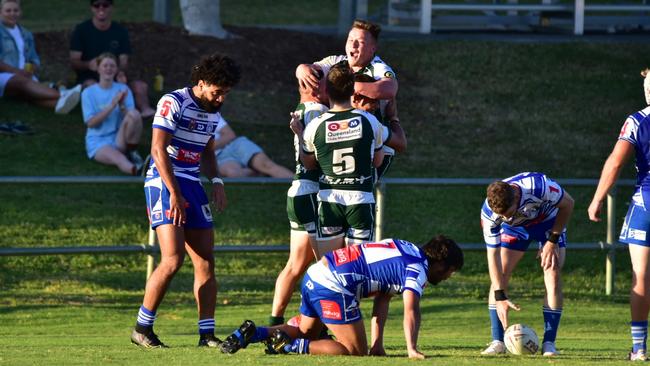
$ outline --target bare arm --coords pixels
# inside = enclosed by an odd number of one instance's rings
[[[423,359],[426,357],[417,350],[417,343],[420,324],[420,315],[419,296],[414,292],[408,289],[403,292],[404,313],[403,326],[406,341],[408,356],[410,358]]]
[[[590,220],[597,222],[601,220],[600,216],[601,212],[602,204],[607,194],[613,186],[618,178],[623,167],[633,154],[634,150],[634,146],[629,142],[622,140],[618,140],[612,152],[606,161],[603,168],[597,188],[588,210]]]
[[[79,71],[88,70],[97,71],[97,66],[95,58],[87,61],[82,61],[81,59],[82,55],[82,51],[70,51],[69,57],[71,65],[74,70]]]
[[[371,321],[371,342],[370,355],[375,356],[385,356],[386,354],[383,344],[383,339],[384,327],[387,319],[390,302],[392,295],[388,294],[377,294],[374,299],[373,309]]]
[[[300,114],[291,112],[290,114],[291,118],[290,123],[290,128],[298,138],[298,145],[299,157],[304,167],[308,170],[313,170],[318,168],[318,163],[316,159],[315,153],[309,153],[305,152],[303,148],[304,142],[304,127],[300,121]]]
[[[216,148],[217,149],[221,149],[227,145],[229,143],[236,138],[236,135],[234,131],[229,125],[225,125],[219,132],[220,134],[219,138],[215,140]]]
[[[210,139],[201,155],[201,161],[200,165],[202,173],[211,181],[212,189],[212,200],[215,205],[218,212],[222,212],[226,208],[227,202],[223,182],[219,182],[219,180],[213,178],[218,178],[218,170],[216,158],[214,153],[216,149],[216,144],[214,139]]]
[[[375,150],[373,160],[373,165],[376,169],[377,168],[382,165],[385,154],[383,150],[381,149],[377,150]]]
[[[300,64],[296,69],[295,75],[298,80],[301,87],[305,89],[318,89],[319,81],[318,76],[319,70],[322,72],[321,68],[317,65],[311,64]]]
[[[158,128],[154,128],[152,134],[152,138],[151,155],[155,162],[158,171],[165,185],[170,193],[170,210],[169,217],[173,219],[174,226],[182,226],[186,220],[185,206],[186,202],[183,196],[173,171],[172,165],[166,150],[170,143],[172,134]]]
[[[384,100],[390,100],[394,99],[398,90],[398,83],[396,79],[392,78],[382,78],[374,82],[355,82],[355,92],[361,94],[370,98]]]
[[[100,125],[123,100],[127,96],[128,92],[127,90],[122,90],[115,95],[109,105],[89,119],[86,123],[88,127],[96,127]]]
[[[558,211],[553,227],[551,229],[551,235],[560,235],[566,227],[574,207],[574,199],[565,191],[563,197],[557,205]],[[541,260],[540,264],[545,269],[555,269],[559,264],[559,244],[547,240],[540,254]]]
[[[501,290],[505,296],[508,285],[502,270],[501,252],[499,247],[493,248],[487,247],[487,257],[489,273],[491,281],[491,285],[488,303],[496,305],[497,314],[505,330],[508,326],[508,313],[511,308],[519,312],[520,307],[512,302],[510,299],[498,300],[494,297],[497,290]]]

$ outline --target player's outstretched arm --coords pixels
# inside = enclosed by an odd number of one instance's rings
[[[426,356],[417,350],[417,344],[420,322],[420,315],[419,296],[412,290],[407,289],[403,292],[404,312],[403,325],[407,348],[408,356],[409,358],[420,359],[424,359]]]
[[[374,299],[372,316],[371,321],[371,347],[368,353],[372,356],[385,356],[386,354],[383,344],[383,333],[388,314],[389,306],[392,295],[388,294],[377,294]]]
[[[634,151],[633,145],[627,141],[623,140],[618,140],[612,152],[606,161],[603,168],[597,188],[588,210],[588,214],[591,221],[597,222],[601,220],[600,216],[601,212],[602,204],[607,194],[617,180],[621,170],[625,164],[630,158]]]
[[[390,100],[394,99],[398,90],[398,83],[396,79],[392,78],[385,77],[373,82],[355,82],[355,92],[363,95],[370,98],[384,100]]]
[[[502,269],[502,264],[500,254],[500,247],[492,248],[488,247],[487,251],[488,267],[491,281],[491,285],[489,297],[489,303],[495,303],[497,314],[505,330],[508,326],[508,313],[511,308],[519,312],[520,307],[510,300],[507,295],[507,284]]]

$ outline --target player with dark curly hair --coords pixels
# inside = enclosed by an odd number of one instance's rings
[[[163,96],[159,101],[153,123],[151,154],[152,158],[145,181],[145,193],[150,223],[158,236],[161,255],[160,263],[147,282],[144,297],[131,338],[133,343],[146,348],[157,348],[166,347],[152,331],[157,310],[174,275],[181,268],[186,252],[190,257],[194,267],[194,293],[198,308],[199,346],[216,347],[221,343],[214,335],[217,286],[215,275],[213,249],[214,243],[213,220],[209,202],[201,184],[199,175],[202,171],[212,183],[212,199],[219,213],[226,207],[226,199],[222,180],[217,175],[217,165],[214,153],[216,146],[213,134],[222,119],[219,113],[220,108],[230,90],[240,80],[240,69],[231,58],[217,54],[203,58],[192,70],[192,81],[194,86],[176,90]]]
[[[287,353],[374,356],[386,355],[383,345],[383,333],[391,296],[401,294],[404,302],[404,317],[403,321],[408,357],[421,359],[425,356],[416,349],[420,322],[420,298],[427,281],[433,285],[447,279],[464,265],[463,252],[454,241],[443,236],[437,236],[421,247],[400,239],[388,239],[377,242],[350,246],[327,253],[321,260],[309,268],[302,282],[302,301],[300,309],[301,316],[298,326],[282,325],[271,327],[256,327],[252,321],[247,320],[221,344],[221,351],[232,354],[250,343],[265,342],[269,353]],[[369,350],[359,302],[361,298],[375,297],[371,321],[371,345]],[[337,339],[318,339],[324,324]]]

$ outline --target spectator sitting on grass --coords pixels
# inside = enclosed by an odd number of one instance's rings
[[[17,23],[21,15],[20,0],[0,0],[0,97],[7,96],[25,100],[37,105],[54,109],[56,113],[65,114],[69,112],[78,104],[81,88],[80,86],[67,90],[60,91],[39,83],[35,75],[40,65],[40,60],[35,48],[33,36],[30,32]]]
[[[82,94],[82,108],[84,121],[88,127],[86,135],[86,150],[89,158],[104,164],[115,165],[126,174],[137,175],[142,169],[144,162],[136,150],[142,131],[142,120],[140,114],[135,108],[133,96],[129,88],[125,84],[113,81],[117,70],[117,58],[108,52],[96,57],[97,67],[100,78],[99,82],[85,89]]]
[[[112,53],[118,57],[118,71],[115,76],[117,82],[127,84],[133,91],[135,104],[144,119],[153,117],[155,110],[151,107],[148,97],[148,86],[143,80],[133,80],[127,81],[126,71],[127,71],[129,55],[131,51],[128,30],[122,26],[112,21],[113,0],[90,0],[92,18],[77,25],[71,35],[70,56],[71,65],[77,75],[77,82],[86,87],[95,83],[99,80],[96,60],[99,55],[106,52]]]
[[[242,136],[237,136],[233,130],[222,117],[214,134],[217,147],[216,154],[219,175],[223,177],[243,177],[264,175],[277,178],[292,178],[294,173],[285,167],[279,165],[273,161],[263,152],[262,148],[246,137]]]

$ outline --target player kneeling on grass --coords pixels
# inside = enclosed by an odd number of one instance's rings
[[[271,327],[256,327],[252,321],[247,320],[221,344],[221,350],[225,353],[233,353],[251,343],[265,342],[270,353],[288,353],[346,355],[385,355],[383,344],[383,331],[388,312],[390,298],[397,294],[402,294],[404,305],[404,330],[409,358],[425,358],[417,348],[417,343],[420,321],[420,298],[427,282],[434,285],[449,278],[454,272],[462,268],[464,261],[463,252],[454,241],[439,235],[420,248],[409,242],[398,239],[387,239],[380,242],[355,245],[329,252],[318,262],[309,268],[303,280],[302,287],[301,319],[298,327],[283,325]],[[373,316],[371,320],[371,347],[369,351],[359,303],[359,299],[374,296]],[[332,332],[336,340],[319,338],[323,324]]]
[[[570,195],[557,183],[543,174],[525,172],[503,180],[494,182],[488,186],[486,199],[481,210],[481,223],[487,250],[488,265],[491,282],[488,307],[491,321],[492,342],[480,353],[484,355],[504,354],[506,350],[504,342],[504,329],[508,328],[508,313],[510,309],[521,310],[507,296],[509,281],[516,266],[527,250],[532,240],[539,242],[538,255],[543,272],[546,292],[542,309],[544,324],[544,336],[542,346],[542,354],[547,357],[557,355],[555,341],[562,313],[563,299],[561,273],[566,254],[566,227],[573,210],[574,202]]]

